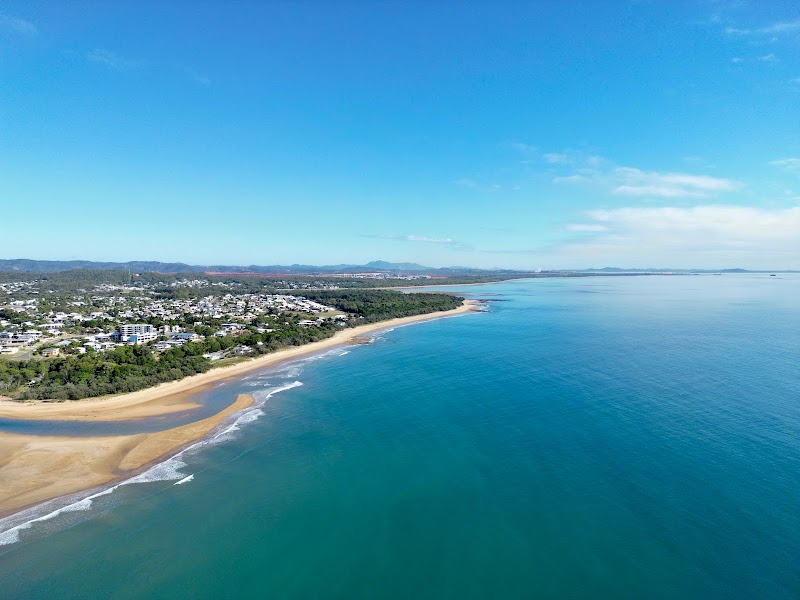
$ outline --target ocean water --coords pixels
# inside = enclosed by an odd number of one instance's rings
[[[483,598],[800,598],[800,276],[726,275],[531,280],[464,288],[464,292],[490,300],[488,312],[404,327],[378,335],[373,344],[342,349],[215,388],[209,394],[255,393],[260,405],[224,425],[213,442],[205,442],[129,484],[71,506],[54,517],[8,531],[10,521],[0,526],[0,599],[102,598],[449,599]]]

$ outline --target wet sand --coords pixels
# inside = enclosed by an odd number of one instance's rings
[[[246,408],[254,402],[252,395],[240,394],[232,404],[212,417],[165,431],[124,436],[92,437],[64,437],[4,434],[0,435],[0,518],[21,509],[50,499],[106,484],[129,477],[146,467],[176,452],[183,447],[207,434],[230,415]]]

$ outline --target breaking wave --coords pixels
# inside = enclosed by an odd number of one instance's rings
[[[68,495],[48,501],[0,520],[0,546],[12,544],[18,542],[22,531],[30,529],[36,524],[47,522],[65,514],[88,511],[92,506],[94,500],[111,494],[117,489],[127,485],[178,480],[176,485],[188,482],[194,478],[194,474],[186,474],[180,470],[188,466],[183,458],[207,446],[217,444],[231,438],[235,432],[239,431],[241,426],[254,421],[264,414],[262,407],[273,395],[303,385],[301,381],[294,381],[278,387],[257,392],[253,395],[256,400],[254,404],[229,416],[205,437],[188,446],[165,460],[152,466],[143,472],[107,488],[101,487]]]
[[[90,510],[95,500],[110,495],[119,488],[127,485],[169,481],[176,481],[175,486],[193,481],[194,474],[181,472],[187,465],[183,458],[196,452],[202,448],[229,440],[243,426],[256,420],[264,414],[262,407],[273,395],[303,385],[301,381],[296,380],[305,364],[330,357],[348,355],[350,349],[335,348],[292,361],[277,369],[261,374],[249,374],[241,378],[242,386],[249,388],[270,386],[270,381],[296,379],[289,383],[252,392],[254,404],[229,416],[207,435],[159,463],[136,475],[109,487],[98,487],[53,499],[14,514],[0,520],[0,546],[13,544],[19,541],[21,532],[43,524],[70,513],[80,513]],[[58,524],[53,524],[53,531],[64,527],[60,519]],[[382,338],[377,335],[370,335],[372,342]]]

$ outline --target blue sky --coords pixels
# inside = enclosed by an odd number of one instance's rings
[[[282,3],[110,2],[3,2],[0,12],[0,257],[11,258],[184,261],[197,264],[358,263],[376,259],[494,268],[675,267],[800,268],[800,6],[795,2],[594,2],[579,3],[317,2]]]

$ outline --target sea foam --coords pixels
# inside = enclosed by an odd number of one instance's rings
[[[262,407],[273,395],[303,385],[301,381],[296,380],[280,386],[254,392],[255,403],[247,408],[232,414],[206,436],[170,457],[139,474],[109,487],[100,487],[75,493],[48,501],[0,520],[0,546],[18,542],[22,531],[29,529],[35,524],[47,522],[67,513],[90,511],[95,499],[112,494],[117,489],[126,485],[178,480],[174,485],[179,485],[193,480],[194,474],[186,474],[180,470],[188,466],[182,458],[204,447],[228,440],[244,425],[254,421],[264,414]],[[293,379],[299,376],[304,364],[330,357],[347,355],[351,350],[339,347],[291,362],[279,369],[264,375],[251,374],[243,378],[246,387],[257,387],[269,385],[268,380],[276,378]],[[378,335],[371,335],[371,343],[382,338]]]
[[[21,532],[30,528],[37,524],[49,521],[67,513],[88,511],[92,506],[95,499],[112,494],[115,490],[126,485],[178,480],[176,485],[191,481],[195,476],[180,471],[188,465],[182,458],[204,447],[230,439],[241,426],[254,421],[264,414],[261,408],[273,395],[303,385],[301,381],[294,381],[284,385],[254,393],[255,403],[248,407],[229,416],[208,435],[161,462],[154,465],[141,473],[107,488],[97,488],[72,494],[48,501],[0,520],[0,546],[19,542]]]

